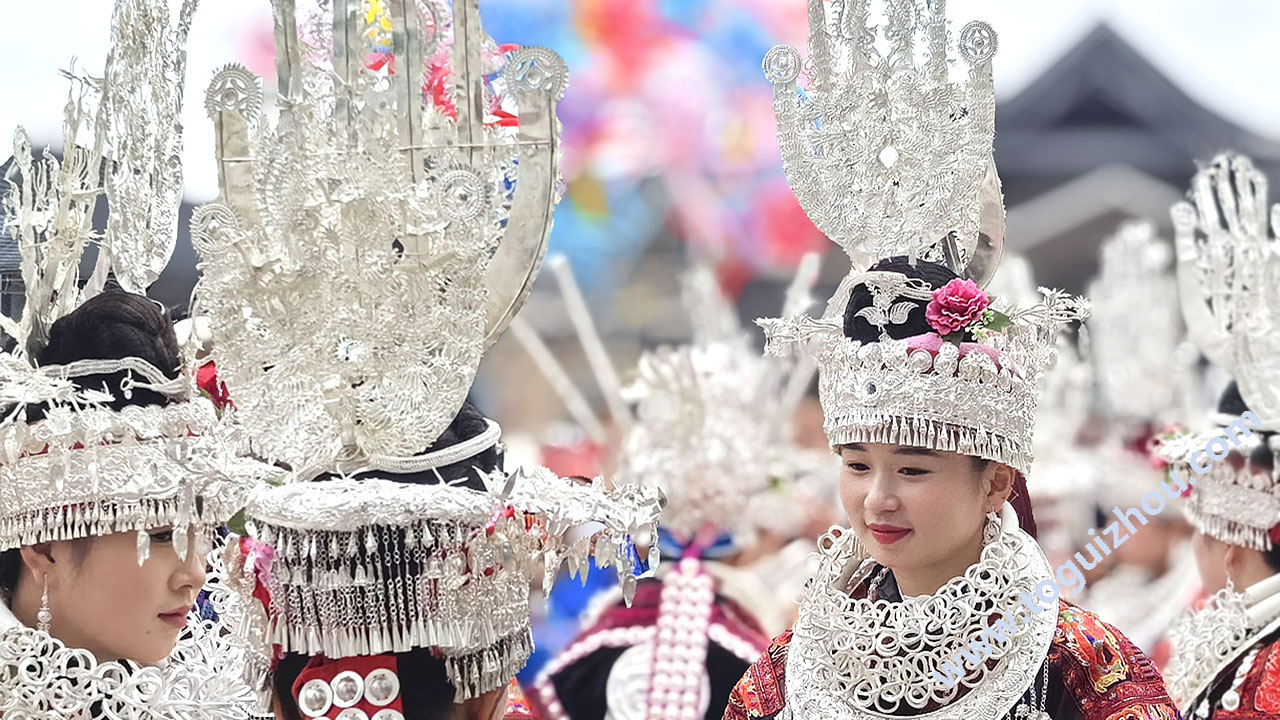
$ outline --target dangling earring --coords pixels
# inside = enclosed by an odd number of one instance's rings
[[[43,580],[43,586],[41,606],[37,614],[37,630],[44,633],[49,633],[53,616],[49,604],[48,588],[47,577]]]
[[[988,544],[994,541],[998,536],[1000,532],[1000,525],[999,516],[994,512],[989,512],[986,516],[983,533],[983,540],[984,544]]]

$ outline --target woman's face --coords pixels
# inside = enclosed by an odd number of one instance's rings
[[[864,443],[844,446],[841,452],[844,465],[840,485],[841,500],[858,539],[877,562],[893,570],[905,594],[931,593],[977,560],[981,550],[983,525],[987,511],[1001,507],[1012,486],[1012,471],[990,462],[983,469],[971,458],[960,454],[887,444]]]
[[[101,662],[125,659],[146,665],[158,663],[171,653],[205,579],[205,551],[208,539],[191,537],[186,561],[180,560],[172,544],[173,532],[167,529],[151,531],[150,558],[139,567],[136,532],[121,533],[85,540],[78,549],[72,542],[51,543],[49,553],[53,561],[48,567],[49,604],[52,614],[51,633],[68,646],[90,650]]]

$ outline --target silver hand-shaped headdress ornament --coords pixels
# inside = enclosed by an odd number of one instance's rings
[[[945,263],[958,274],[984,285],[996,271],[1004,239],[1004,201],[993,158],[995,100],[990,62],[997,49],[997,35],[987,23],[973,21],[962,29],[957,50],[969,69],[966,82],[951,80],[945,0],[930,1],[925,9],[913,0],[888,0],[884,33],[891,50],[881,55],[867,0],[832,3],[810,0],[809,65],[803,65],[798,51],[786,45],[773,48],[764,59],[764,72],[775,88],[775,110],[784,168],[796,196],[813,222],[852,257],[854,273],[865,270],[878,259],[901,255]],[[916,41],[925,42],[927,59],[921,66],[916,61]],[[803,93],[796,91],[802,74],[810,82]]]
[[[1211,361],[1236,379],[1245,402],[1271,429],[1280,428],[1280,288],[1280,247],[1273,228],[1280,229],[1280,205],[1267,208],[1267,179],[1245,156],[1229,154],[1219,156],[1196,174],[1189,192],[1190,201],[1176,204],[1171,211],[1175,229],[1178,281],[1183,314],[1192,340]]]
[[[291,0],[276,0],[276,37],[280,90],[280,120],[272,127],[262,121],[257,78],[235,65],[218,73],[205,98],[217,130],[222,197],[196,211],[192,233],[205,272],[196,291],[200,309],[211,316],[219,372],[234,396],[238,417],[260,454],[288,463],[302,478],[329,470],[388,467],[431,446],[458,411],[470,388],[480,359],[523,304],[539,267],[559,192],[559,126],[554,112],[568,82],[564,62],[547,50],[526,47],[505,58],[482,30],[475,0],[445,3],[394,0],[368,16],[359,3],[336,2],[332,17],[305,19]],[[499,119],[516,116],[518,128]]]
[[[809,86],[803,92],[796,86],[804,68],[796,49],[776,47],[764,59],[765,74],[774,83],[779,142],[789,182],[808,216],[851,256],[852,270],[833,295],[821,320],[804,317],[760,321],[770,338],[769,352],[780,352],[793,343],[806,345],[817,355],[827,434],[833,446],[856,442],[880,442],[924,446],[979,456],[1028,470],[1032,455],[1036,378],[1053,363],[1058,326],[1087,312],[1084,302],[1047,290],[1045,304],[1024,311],[1003,307],[1012,322],[975,352],[975,343],[952,344],[939,339],[889,340],[885,327],[904,323],[918,302],[930,301],[934,291],[925,281],[894,272],[868,270],[878,260],[901,256],[943,264],[962,278],[984,285],[993,276],[1003,247],[1004,211],[993,155],[995,101],[990,62],[996,50],[996,33],[985,23],[971,22],[960,33],[957,51],[969,66],[968,78],[958,83],[949,76],[950,37],[943,1],[888,0],[883,34],[890,51],[882,55],[867,0],[832,3],[810,0]],[[841,321],[852,290],[861,284],[870,289],[874,301],[857,315],[881,329],[882,342],[861,344],[844,338]],[[925,61],[917,63],[916,42],[926,43]],[[962,290],[977,297],[977,288]]]
[[[1102,398],[1110,414],[1133,421],[1159,422],[1173,420],[1184,394],[1189,391],[1190,368],[1186,352],[1181,349],[1185,333],[1177,306],[1156,299],[1175,297],[1177,281],[1172,271],[1172,247],[1158,236],[1153,222],[1129,221],[1102,245],[1099,275],[1088,286],[1093,311],[1087,325]]]
[[[1252,416],[1219,418],[1218,426],[1202,433],[1186,434],[1169,440],[1161,449],[1162,455],[1181,476],[1197,478],[1186,512],[1196,527],[1222,541],[1266,551],[1273,546],[1269,531],[1280,522],[1280,472],[1262,473],[1247,463],[1242,467],[1227,462],[1209,463],[1203,456],[1209,441],[1243,443],[1246,455],[1264,436],[1242,432],[1280,429],[1280,257],[1280,247],[1272,228],[1280,228],[1280,205],[1267,209],[1267,180],[1245,156],[1224,153],[1194,176],[1188,202],[1179,203],[1171,209],[1175,229],[1178,283],[1182,312],[1190,337],[1210,360],[1230,374]],[[1193,469],[1193,464],[1210,465],[1206,473]]]

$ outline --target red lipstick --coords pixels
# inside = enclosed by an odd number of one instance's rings
[[[882,545],[890,545],[895,543],[907,536],[912,531],[908,528],[903,528],[891,525],[877,524],[869,524],[868,528],[877,542]]]

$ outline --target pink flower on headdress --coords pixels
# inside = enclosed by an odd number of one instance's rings
[[[933,292],[925,313],[926,321],[942,336],[947,336],[965,329],[981,320],[990,303],[990,297],[971,280],[963,279],[955,279]]]

